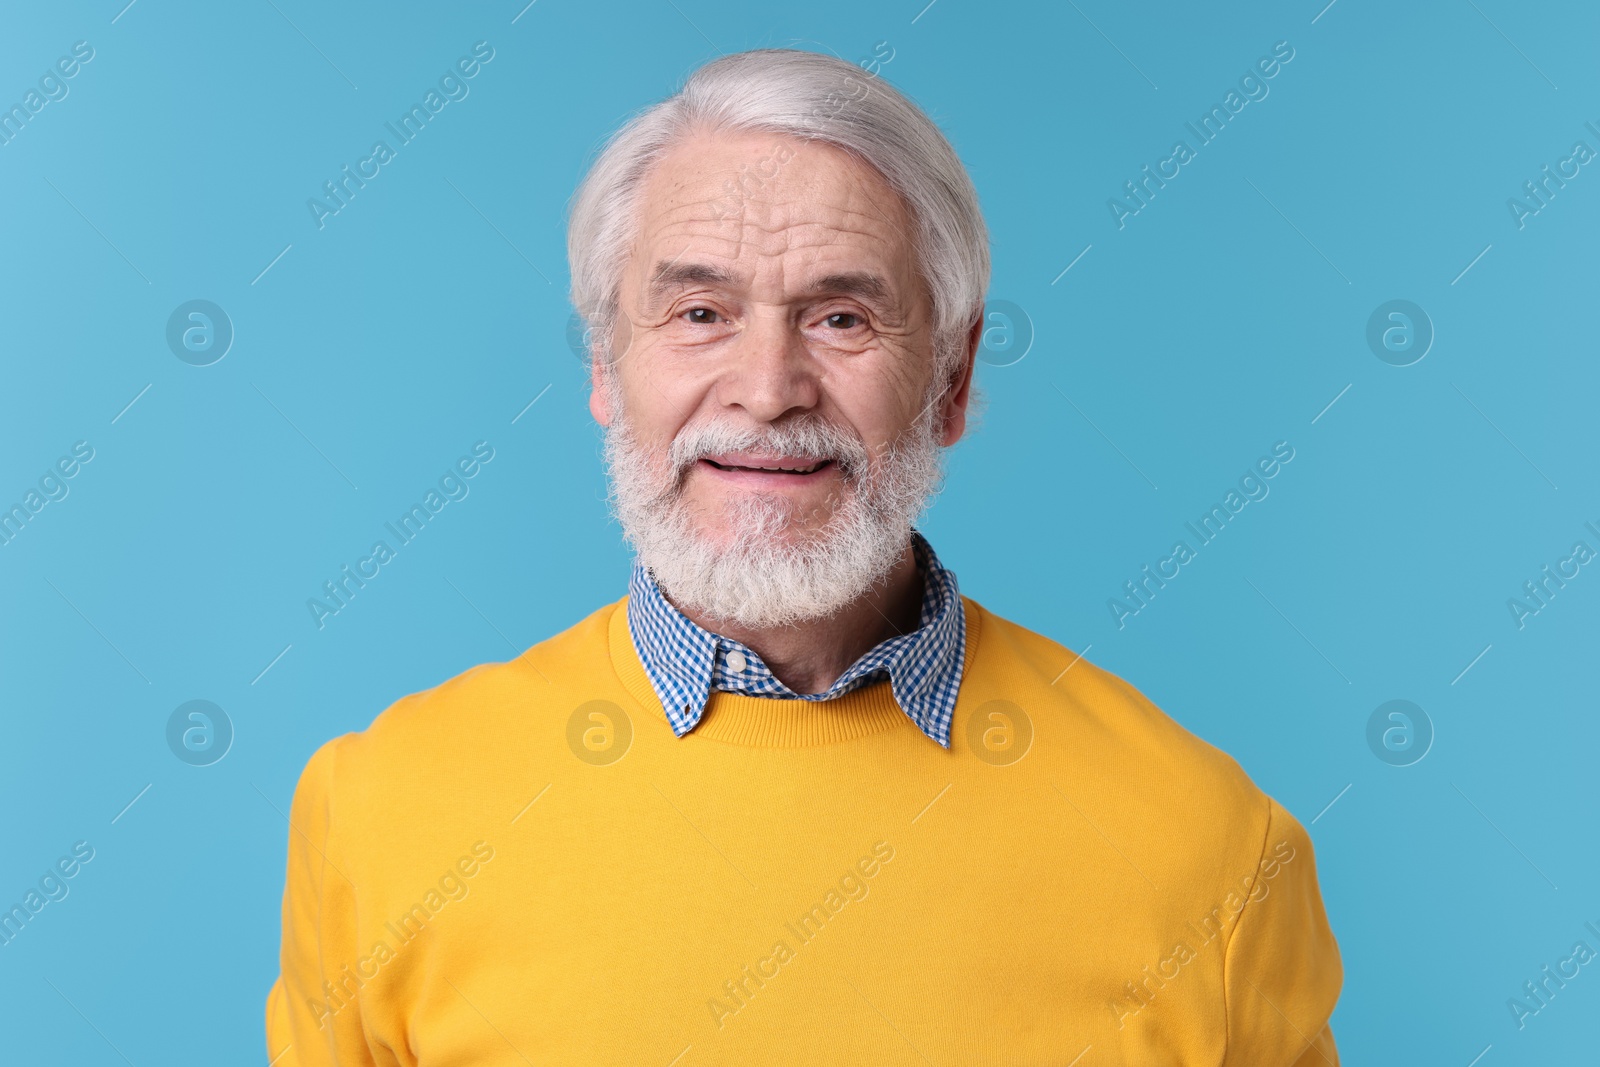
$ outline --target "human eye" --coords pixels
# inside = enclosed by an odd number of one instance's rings
[[[844,352],[859,352],[871,348],[878,336],[877,325],[871,314],[858,305],[833,303],[822,307],[807,316],[806,333],[812,344],[828,349]]]
[[[714,309],[702,305],[699,305],[686,309],[678,315],[683,321],[696,325],[715,325],[722,321],[721,314]]]

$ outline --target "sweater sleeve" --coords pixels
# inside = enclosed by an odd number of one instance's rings
[[[1269,821],[1256,880],[1271,886],[1264,895],[1251,894],[1227,945],[1224,968],[1228,1044],[1223,1067],[1338,1067],[1338,1057],[1328,1023],[1342,985],[1343,973],[1339,950],[1328,923],[1318,885],[1311,841],[1303,826],[1274,799],[1269,797]]]
[[[349,866],[338,857],[332,833],[332,790],[339,738],[323,745],[310,759],[296,787],[289,818],[286,881],[283,901],[280,975],[268,995],[266,1009],[267,1059],[275,1067],[365,1067],[374,1063],[363,1033],[353,981],[341,974],[341,965],[353,966],[357,960],[354,889],[346,876]]]

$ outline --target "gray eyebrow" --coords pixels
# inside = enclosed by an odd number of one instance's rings
[[[870,302],[885,304],[890,303],[890,287],[880,276],[867,272],[841,272],[817,278],[805,291],[812,295],[826,294],[858,296]]]
[[[688,263],[679,265],[674,261],[663,261],[658,264],[647,289],[647,304],[652,305],[666,292],[674,288],[695,284],[730,285],[736,280],[731,273],[721,268],[705,264]]]

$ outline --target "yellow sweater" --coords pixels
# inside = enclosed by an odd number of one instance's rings
[[[1304,828],[1224,754],[1186,731],[1125,682],[968,599],[965,670],[948,751],[924,736],[880,682],[828,702],[783,701],[714,691],[699,727],[674,737],[628,635],[625,597],[507,663],[484,665],[392,705],[365,731],[331,740],[309,760],[292,802],[280,976],[267,998],[268,1054],[274,1065],[598,1065],[823,1064],[1318,1067],[1338,1064],[1328,1020],[1342,984],[1342,963],[1319,896],[1312,847]]]

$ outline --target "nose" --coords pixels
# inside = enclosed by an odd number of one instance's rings
[[[716,390],[717,401],[725,407],[741,407],[753,420],[773,423],[792,411],[814,409],[820,401],[820,368],[806,346],[798,325],[791,322],[785,310],[768,308],[755,310],[734,341]]]

